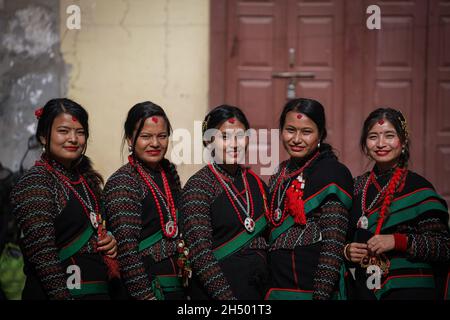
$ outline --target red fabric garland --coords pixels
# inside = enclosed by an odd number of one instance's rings
[[[108,277],[109,279],[116,278],[120,278],[120,268],[117,260],[107,256],[105,253],[102,253],[102,258],[108,269]],[[102,240],[106,237],[107,233],[106,229],[102,227],[104,226],[100,224],[99,223],[98,232],[98,240]]]
[[[285,205],[286,211],[287,209],[288,214],[293,215],[295,223],[302,225],[306,225],[306,219],[304,205],[303,195],[303,191],[301,188],[301,184],[296,178],[286,192]]]

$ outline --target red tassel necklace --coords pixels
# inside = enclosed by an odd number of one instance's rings
[[[304,208],[304,199],[303,199],[305,184],[306,182],[303,176],[304,170],[319,156],[320,152],[318,150],[315,155],[305,163],[302,167],[287,175],[286,176],[287,165],[282,169],[275,186],[271,200],[270,209],[271,214],[269,219],[273,226],[276,227],[280,226],[287,217],[286,212],[294,217],[295,223],[303,225],[306,224],[306,216]],[[287,179],[286,187],[282,191],[282,186],[284,183],[285,179]],[[284,206],[283,211],[280,207],[284,200]],[[277,206],[275,209],[275,197],[277,197]],[[297,176],[292,183],[290,183],[291,179],[296,176]]]

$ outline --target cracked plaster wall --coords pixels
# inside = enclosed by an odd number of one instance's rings
[[[166,111],[174,128],[185,128],[193,132],[193,120],[202,120],[208,108],[209,34],[209,0],[82,0],[78,1],[60,0],[61,49],[65,62],[72,66],[68,86],[68,95],[86,107],[90,114],[91,138],[87,153],[93,159],[95,166],[106,178],[122,164],[120,149],[124,121],[128,111],[134,103],[150,100],[162,106]],[[66,7],[76,3],[81,9],[81,30],[66,30]],[[179,169],[183,182],[201,166],[181,165]]]
[[[2,165],[16,171],[26,149],[28,138],[35,133],[36,125],[34,110],[52,97],[64,95],[65,90],[67,69],[60,52],[59,21],[59,0],[28,0],[1,0],[0,5],[0,151],[0,161]],[[24,163],[25,168],[32,165],[41,152],[37,151],[31,152]]]

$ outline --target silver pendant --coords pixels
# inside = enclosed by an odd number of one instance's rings
[[[369,222],[367,217],[363,215],[363,216],[360,217],[358,221],[357,226],[358,228],[367,229],[368,229],[368,226]]]
[[[282,216],[282,210],[279,208],[277,208],[274,213],[274,220],[275,222],[279,222],[281,220]]]
[[[165,228],[167,234],[172,236],[169,237],[175,238],[178,234],[178,227],[175,225],[174,221],[170,221],[166,223]],[[174,233],[173,234],[173,235],[170,234]]]
[[[90,220],[92,225],[96,230],[98,227],[97,214],[94,212],[90,212]]]
[[[255,227],[255,223],[253,219],[249,217],[247,217],[244,222],[244,226],[249,233],[253,232]]]

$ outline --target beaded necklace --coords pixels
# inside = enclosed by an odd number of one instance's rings
[[[285,197],[289,187],[296,187],[291,184],[292,178],[297,176],[296,181],[297,179],[299,188],[295,189],[299,192],[300,199],[303,197],[303,191],[305,187],[305,182],[303,175],[303,171],[318,157],[320,153],[318,152],[300,168],[289,174],[286,174],[287,170],[287,165],[282,169],[275,186],[271,200],[270,207],[270,214],[269,219],[273,226],[276,227],[280,226],[287,216],[285,215],[287,204],[287,197]],[[283,210],[280,209],[282,201],[286,202]],[[277,197],[277,206],[275,209],[275,197]],[[282,186],[286,180],[287,182],[282,191]]]
[[[165,172],[162,168],[160,168],[164,187],[164,194],[160,189],[150,175],[145,172],[139,163],[136,162],[132,156],[129,156],[128,159],[131,166],[135,168],[151,192],[156,204],[157,210],[160,220],[161,227],[163,232],[166,237],[170,238],[174,238],[178,235],[177,214],[175,205],[174,201]],[[166,223],[164,220],[164,215],[161,206],[160,199],[163,204],[165,208],[168,213],[168,220]]]

